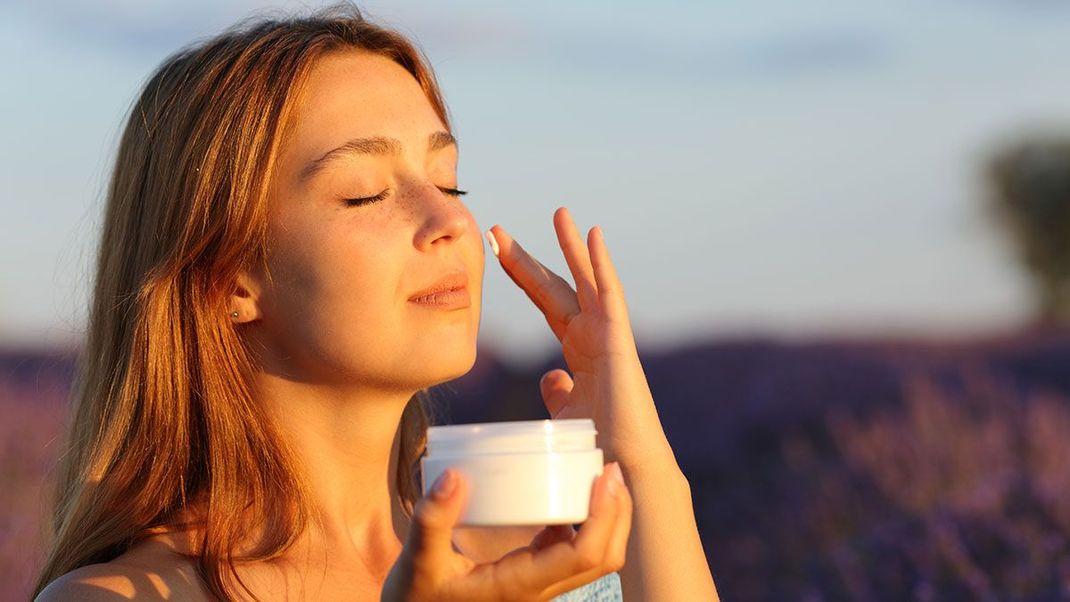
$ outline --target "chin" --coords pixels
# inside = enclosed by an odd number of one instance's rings
[[[420,362],[413,368],[416,372],[426,374],[429,382],[426,386],[435,386],[461,377],[469,373],[475,365],[476,355],[476,346],[474,341],[469,345],[462,347],[456,347],[446,350],[439,349],[431,352],[425,361]]]

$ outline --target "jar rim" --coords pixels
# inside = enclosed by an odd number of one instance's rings
[[[459,439],[469,439],[473,437],[511,435],[565,435],[596,432],[594,420],[588,418],[577,418],[573,419],[551,419],[491,422],[451,425],[428,426],[428,439],[432,441]]]

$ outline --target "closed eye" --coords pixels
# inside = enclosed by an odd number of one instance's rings
[[[360,206],[375,203],[384,200],[389,194],[390,190],[387,189],[377,195],[370,197],[343,199],[348,206]],[[457,199],[462,195],[467,194],[467,191],[445,187],[437,187],[444,193]]]
[[[452,188],[440,187],[439,189],[445,193],[451,196],[456,197],[467,194],[467,191]]]

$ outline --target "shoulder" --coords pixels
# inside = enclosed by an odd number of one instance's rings
[[[35,602],[54,602],[76,600],[90,602],[127,600],[148,595],[137,586],[142,577],[126,567],[109,563],[103,563],[81,567],[65,574],[53,581],[35,598]],[[162,593],[158,592],[157,597],[163,598]]]
[[[63,575],[51,583],[35,598],[35,602],[53,602],[75,600],[90,602],[105,602],[136,599],[141,600],[171,600],[206,601],[211,599],[198,576],[192,561],[174,553],[170,547],[158,540],[149,540],[139,544],[126,553],[110,562],[84,566]]]

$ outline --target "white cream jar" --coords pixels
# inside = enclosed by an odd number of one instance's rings
[[[595,425],[592,419],[560,419],[429,426],[427,452],[421,459],[422,484],[424,493],[447,467],[462,473],[471,484],[469,501],[458,525],[476,526],[576,524],[584,522],[588,515],[592,485],[603,469],[603,451],[595,446]]]

